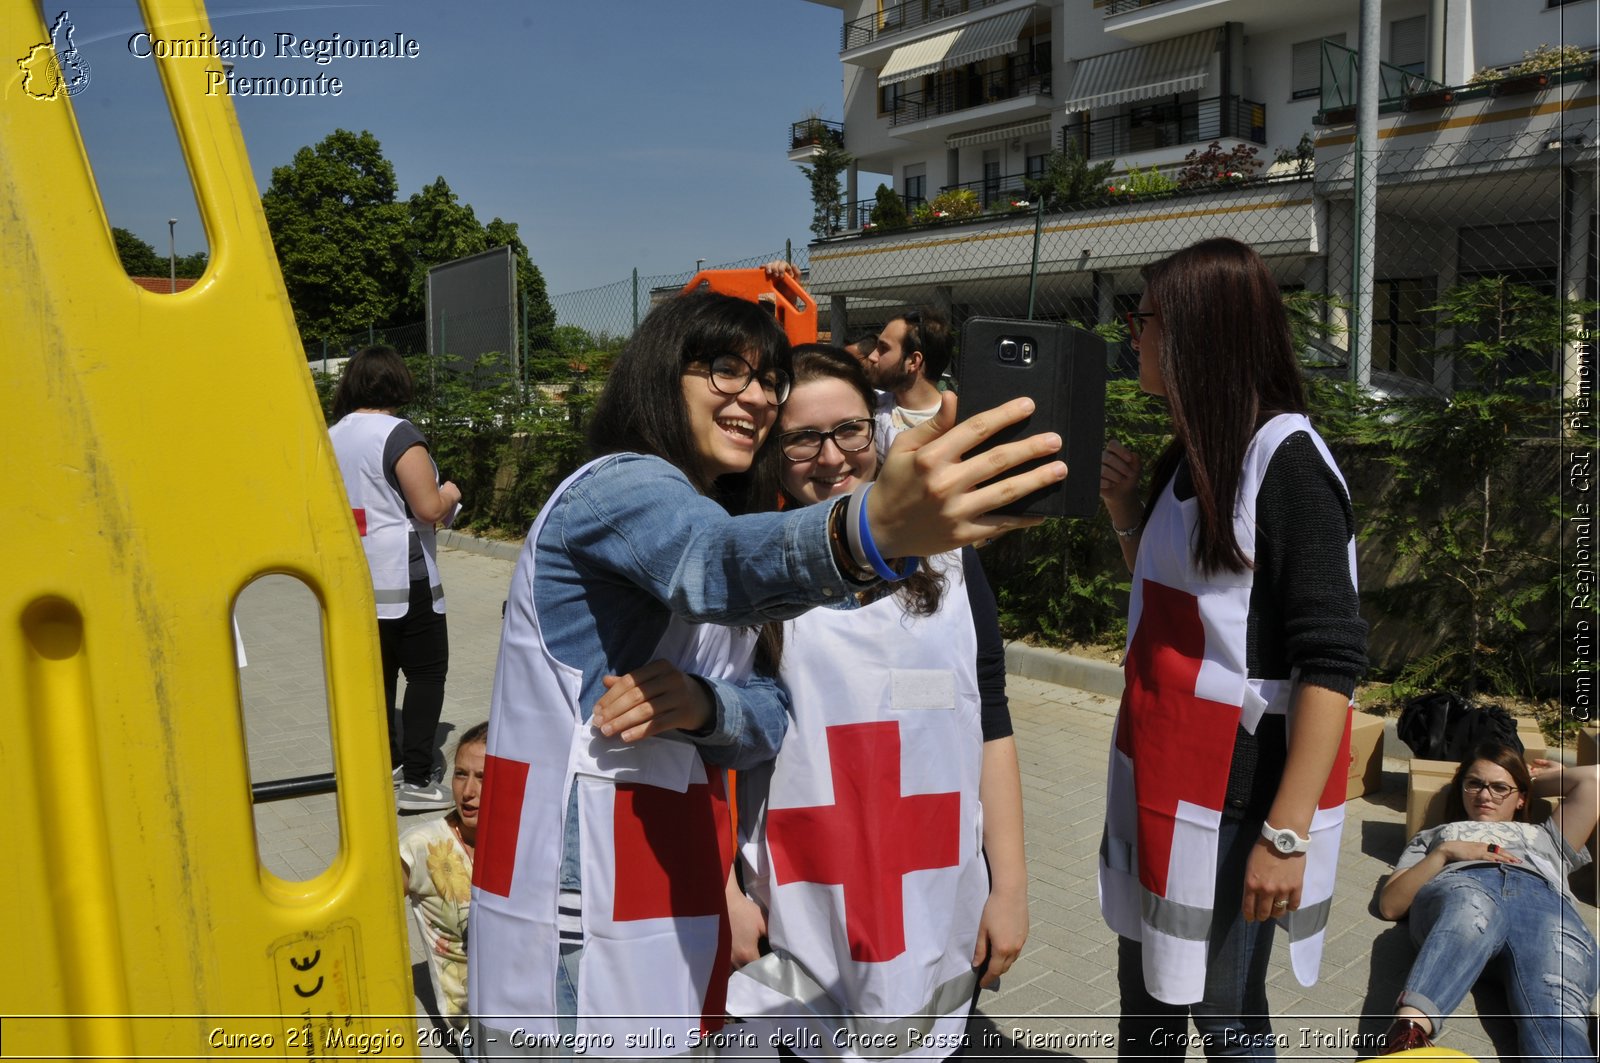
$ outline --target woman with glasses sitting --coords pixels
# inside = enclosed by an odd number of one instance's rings
[[[1567,875],[1591,861],[1585,845],[1600,816],[1596,766],[1569,768],[1540,758],[1525,764],[1519,753],[1497,741],[1480,744],[1459,765],[1447,794],[1450,822],[1420,832],[1406,847],[1379,896],[1379,913],[1388,920],[1409,917],[1410,935],[1418,948],[1381,1055],[1427,1046],[1482,973],[1491,969],[1502,979],[1516,1023],[1522,1060],[1595,1060],[1587,1032],[1588,1011],[1596,993],[1596,941],[1585,926],[1567,886]],[[1529,796],[1561,798],[1553,814],[1541,824],[1527,823]]]
[[[724,478],[745,475],[789,394],[789,343],[772,316],[755,303],[707,291],[663,302],[637,329],[611,371],[590,423],[591,460],[554,491],[526,538],[508,597],[492,703],[471,909],[469,992],[475,1041],[573,1055],[619,1056],[683,1051],[685,1027],[720,1028],[727,972],[726,895],[732,842],[720,768],[744,768],[773,758],[785,729],[786,699],[771,678],[754,671],[755,626],[836,601],[909,571],[916,559],[1032,522],[987,513],[1005,500],[1065,476],[1060,462],[980,488],[994,467],[960,458],[988,434],[1027,415],[1025,400],[955,426],[953,404],[895,448],[874,497],[789,512],[733,516],[715,499],[730,496]],[[991,451],[1006,468],[1060,448],[1060,438],[1043,434]]]
[[[992,986],[1014,962],[1026,938],[1028,925],[1020,779],[1005,692],[1004,654],[994,599],[971,547],[926,558],[917,570],[782,624],[780,679],[792,698],[790,727],[774,764],[739,777],[749,898],[730,887],[736,972],[729,986],[729,1013],[749,1020],[764,1044],[782,1043],[802,1058],[897,1056],[943,1058],[958,1049],[979,982]],[[778,447],[756,469],[754,506],[817,507],[876,489],[874,392],[859,362],[841,348],[805,344],[794,351],[794,390],[780,415]],[[865,1027],[893,1040],[865,1044],[851,1041]],[[771,951],[758,959],[757,940],[765,933]]]

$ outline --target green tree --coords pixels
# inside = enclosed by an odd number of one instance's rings
[[[304,341],[342,337],[378,325],[393,324],[406,284],[404,251],[407,233],[407,207],[396,201],[397,178],[375,135],[338,129],[315,146],[299,149],[290,165],[275,167],[262,202],[297,323]]]
[[[168,260],[158,256],[153,246],[126,229],[113,227],[111,231],[122,267],[128,275],[141,277],[166,276],[170,270]]]
[[[801,171],[809,180],[814,206],[814,214],[810,229],[817,239],[825,239],[839,231],[842,226],[844,210],[839,179],[854,157],[840,146],[830,144],[825,146],[812,157],[811,165],[801,165]]]
[[[905,228],[909,225],[910,219],[905,203],[896,191],[884,184],[879,184],[875,194],[875,204],[871,212],[870,219],[873,226],[881,230],[892,230]]]
[[[1065,151],[1052,151],[1047,157],[1043,177],[1025,179],[1025,187],[1030,200],[1042,197],[1047,210],[1067,210],[1105,197],[1109,177],[1115,165],[1111,158],[1091,166],[1077,142],[1069,141]]]
[[[1556,674],[1555,633],[1539,611],[1558,594],[1561,575],[1554,536],[1531,535],[1518,515],[1547,514],[1549,528],[1559,528],[1559,390],[1552,362],[1563,345],[1574,342],[1581,317],[1595,311],[1592,302],[1566,302],[1498,275],[1452,287],[1433,308],[1455,339],[1438,353],[1454,358],[1462,382],[1448,400],[1420,398],[1391,401],[1377,426],[1392,473],[1391,485],[1369,512],[1372,529],[1410,569],[1411,578],[1378,596],[1378,606],[1424,621],[1442,634],[1437,651],[1414,660],[1397,685],[1419,687],[1455,684],[1466,691],[1531,692],[1541,678]]]
[[[177,276],[185,278],[199,278],[204,274],[209,262],[209,255],[207,251],[201,250],[185,256],[178,257],[175,264]]]
[[[553,332],[556,326],[555,311],[549,300],[545,281],[540,270],[533,262],[527,247],[521,240],[516,223],[504,221],[497,216],[484,227],[488,247],[511,246],[515,255],[518,293],[522,304],[523,313],[518,325],[520,331],[526,323],[526,333],[522,335],[523,350],[531,353],[550,349],[553,345]]]
[[[426,315],[427,276],[430,269],[441,264],[488,250],[490,246],[483,228],[470,205],[461,203],[442,175],[410,197],[406,205],[407,221],[405,241],[407,266],[406,289],[398,310],[398,317],[407,321],[422,320]]]

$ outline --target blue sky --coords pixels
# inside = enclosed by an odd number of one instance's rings
[[[483,222],[495,216],[516,222],[552,294],[604,284],[627,276],[692,269],[698,257],[714,263],[806,244],[811,210],[807,183],[786,154],[788,125],[813,108],[836,120],[842,110],[838,11],[801,0],[383,0],[364,4],[274,4],[235,0],[206,3],[215,36],[261,40],[267,55],[237,61],[239,76],[338,76],[342,96],[234,98],[258,186],[266,188],[272,169],[337,128],[372,131],[395,167],[402,199],[441,174]],[[200,225],[152,60],[133,55],[128,39],[144,27],[135,0],[45,0],[46,19],[68,10],[91,82],[72,98],[111,223],[131,230],[166,254],[169,218],[175,217],[178,254],[201,248]],[[315,39],[336,33],[346,37],[389,37],[398,32],[418,41],[417,59],[340,58],[326,65],[274,54],[279,32]]]

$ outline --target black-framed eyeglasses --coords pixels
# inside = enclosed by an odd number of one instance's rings
[[[758,379],[762,392],[772,405],[782,405],[788,397],[791,387],[791,380],[788,373],[780,369],[769,369],[757,376],[757,372],[744,358],[734,354],[722,354],[697,364],[705,367],[711,386],[719,393],[730,396],[737,396],[746,391],[753,377]]]
[[[841,422],[829,431],[806,429],[781,434],[779,438],[780,449],[787,459],[798,462],[812,459],[819,454],[825,441],[831,440],[842,454],[857,453],[871,446],[875,435],[875,424],[872,418],[858,418]]]
[[[1129,311],[1125,315],[1131,338],[1135,340],[1139,339],[1145,327],[1145,319],[1158,316],[1157,312],[1135,311]]]
[[[1470,776],[1462,782],[1464,791],[1469,794],[1476,794],[1487,790],[1496,802],[1502,801],[1515,792],[1519,791],[1520,787],[1502,782],[1490,782]]]

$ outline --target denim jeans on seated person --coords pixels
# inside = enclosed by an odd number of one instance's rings
[[[1587,1015],[1596,991],[1596,943],[1578,914],[1544,878],[1528,870],[1497,864],[1476,865],[1442,873],[1418,890],[1409,913],[1410,935],[1420,950],[1408,976],[1398,1004],[1418,1009],[1430,1019],[1436,1039],[1447,1018],[1462,1002],[1480,975],[1487,972],[1501,978],[1516,1025],[1522,1061],[1596,1059],[1587,1037]]]
[[[1119,1021],[1119,1059],[1182,1059],[1189,1044],[1199,1044],[1209,1059],[1275,1061],[1276,1055],[1264,985],[1276,922],[1246,922],[1241,911],[1246,863],[1260,833],[1261,820],[1224,818],[1218,835],[1218,870],[1208,950],[1204,1000],[1190,1005],[1173,1005],[1157,1000],[1145,989],[1140,942],[1119,937],[1118,980],[1121,993],[1121,1017]],[[1186,1021],[1192,1017],[1197,1032],[1190,1035]]]

